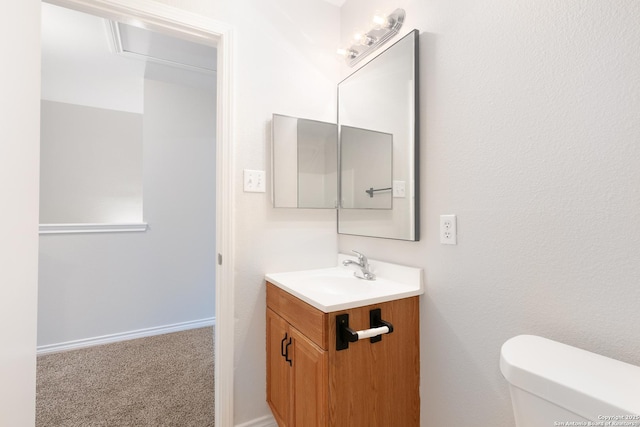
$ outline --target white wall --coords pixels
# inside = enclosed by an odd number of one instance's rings
[[[33,0],[4,3],[0,21],[0,50],[3,54],[3,66],[0,72],[0,115],[2,123],[0,128],[0,360],[0,426],[32,426],[35,422],[35,384],[36,362],[35,354],[36,330],[38,227],[38,182],[39,146],[40,64],[39,48],[40,42],[40,1]]]
[[[146,233],[89,234],[85,235],[42,235],[40,245],[40,285],[38,331],[38,345],[48,345],[210,318],[214,316],[215,293],[215,94],[202,89],[154,80],[145,80],[143,147],[144,220],[150,225]]]
[[[135,113],[43,100],[41,106],[40,224],[80,223],[140,223],[143,218],[142,194],[143,114]]]
[[[267,169],[270,180],[268,143],[270,119],[272,112],[330,122],[335,121],[338,71],[335,61],[339,17],[337,8],[320,0],[280,0],[274,1],[253,0],[244,2],[214,1],[211,17],[223,13],[219,18],[236,26],[237,32],[236,94],[237,116],[235,163],[237,182],[241,183],[242,169]],[[236,275],[235,286],[236,343],[235,348],[235,423],[239,424],[270,413],[266,404],[265,315],[266,298],[264,280],[264,273],[334,265],[337,244],[335,210],[296,210],[271,208],[269,194],[243,193],[239,185],[236,189],[235,244]]]
[[[424,267],[427,293],[421,301],[421,426],[475,425],[501,427],[513,426],[508,390],[498,368],[500,345],[509,338],[522,333],[538,334],[640,366],[640,312],[636,306],[640,298],[638,254],[640,250],[640,167],[640,82],[637,71],[640,67],[640,3],[628,0],[506,1],[397,1],[392,7],[404,7],[408,16],[402,32],[420,29],[422,241],[412,243],[340,235],[339,246],[343,252],[355,248],[373,258]],[[348,0],[341,10],[343,41],[357,28],[366,28],[375,10],[390,12],[388,3],[381,0]],[[439,245],[439,214],[458,214],[458,246]]]
[[[145,63],[112,53],[104,18],[42,2],[42,99],[115,110],[139,113],[143,113],[143,100]]]

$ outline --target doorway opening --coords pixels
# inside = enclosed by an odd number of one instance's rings
[[[160,34],[215,47],[217,51],[217,64],[215,138],[215,147],[208,147],[215,161],[215,247],[205,255],[209,258],[209,266],[215,265],[215,425],[220,426],[233,426],[233,279],[232,275],[233,257],[231,233],[232,227],[232,166],[233,162],[232,139],[232,96],[231,91],[232,65],[232,29],[225,24],[177,9],[142,0],[131,6],[124,6],[116,1],[80,0],[57,0],[50,3],[85,12],[102,18],[114,20],[134,28],[145,28]],[[182,205],[178,204],[173,212],[160,208],[159,212],[168,216],[181,210],[198,209],[197,205]],[[156,81],[150,85],[166,87],[166,82],[156,83],[169,78],[155,67]],[[157,187],[160,193],[175,183],[169,179]],[[136,295],[143,304],[145,298],[157,298],[151,290],[145,295]],[[166,162],[164,167],[171,168],[170,157],[158,160],[159,164]],[[174,152],[179,154],[189,149],[185,146]],[[155,231],[150,221],[148,234]],[[162,135],[170,131],[166,130],[157,131]],[[188,187],[177,190],[188,191]]]

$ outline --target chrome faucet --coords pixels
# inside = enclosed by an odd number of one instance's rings
[[[361,279],[370,280],[375,280],[375,275],[370,270],[370,266],[367,257],[361,253],[354,250],[351,251],[356,254],[358,258],[358,262],[348,259],[343,261],[343,265],[346,266],[353,264],[361,268],[362,276],[358,275],[357,272],[354,272],[354,276]]]

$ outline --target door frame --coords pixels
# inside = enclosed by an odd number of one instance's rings
[[[217,47],[216,175],[216,245],[217,259],[210,261],[216,263],[216,277],[215,296],[216,322],[214,330],[215,396],[215,426],[220,427],[233,427],[233,419],[234,326],[233,269],[234,263],[233,236],[234,176],[233,172],[234,156],[233,142],[234,138],[234,94],[233,90],[235,49],[234,28],[228,24],[151,0],[41,0],[49,3],[133,25],[142,25],[148,29],[188,39]]]

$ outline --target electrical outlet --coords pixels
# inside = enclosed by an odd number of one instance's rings
[[[266,192],[265,175],[265,171],[254,170],[250,170],[244,169],[244,192]]]
[[[440,215],[440,244],[457,244],[457,233],[456,216],[451,214],[449,215]]]

